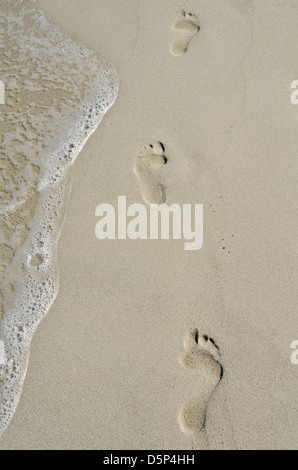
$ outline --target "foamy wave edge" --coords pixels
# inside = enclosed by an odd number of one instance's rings
[[[28,366],[31,340],[37,327],[49,310],[57,295],[59,286],[59,280],[57,264],[57,247],[62,228],[69,190],[66,177],[67,170],[73,163],[91,134],[95,131],[104,115],[116,100],[119,87],[117,74],[112,64],[105,58],[99,57],[101,67],[94,81],[93,86],[79,105],[71,127],[65,126],[60,135],[64,137],[53,147],[38,183],[39,199],[33,218],[30,224],[30,232],[25,242],[15,255],[13,260],[6,273],[5,284],[14,284],[14,293],[4,300],[4,314],[0,324],[0,339],[4,345],[5,363],[0,366],[0,436],[7,427],[17,407],[21,394]],[[67,47],[71,47],[86,54],[91,53],[79,44],[71,43],[67,38]],[[39,12],[39,19],[42,28],[49,33],[49,26]],[[34,258],[41,260],[39,265],[29,263]],[[54,26],[50,32],[56,36],[60,34]],[[68,158],[65,163],[65,154]]]

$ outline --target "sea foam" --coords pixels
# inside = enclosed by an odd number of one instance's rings
[[[118,81],[116,72],[111,63],[103,57],[99,57],[83,46],[67,38],[56,28],[49,24],[32,0],[1,0],[0,9],[0,79],[5,85],[5,104],[0,106],[0,244],[0,343],[1,347],[0,376],[0,435],[7,426],[17,406],[27,369],[31,339],[37,326],[49,309],[58,291],[57,246],[69,191],[66,171],[72,164],[88,138],[94,132],[105,113],[114,102],[118,92]]]

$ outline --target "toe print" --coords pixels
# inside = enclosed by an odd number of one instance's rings
[[[188,434],[194,435],[199,433],[204,429],[206,418],[208,403],[214,391],[221,379],[223,374],[223,369],[221,363],[221,358],[219,350],[214,340],[206,335],[201,335],[198,329],[194,327],[186,336],[183,343],[185,350],[180,358],[180,363],[183,368],[189,371],[196,373],[201,379],[197,390],[195,396],[191,397],[181,409],[179,415],[179,421],[182,431]]]
[[[188,49],[190,43],[193,38],[198,32],[200,28],[197,17],[189,13],[182,11],[178,16],[178,20],[174,23],[173,28],[181,33],[182,33],[182,37],[171,45],[171,53],[176,56],[184,54]]]
[[[135,159],[134,165],[133,169],[139,181],[143,198],[148,204],[160,204],[165,202],[166,198],[166,193],[164,185],[159,181],[159,173],[167,162],[167,159],[164,154],[165,149],[163,144],[158,141],[153,145],[147,145]]]

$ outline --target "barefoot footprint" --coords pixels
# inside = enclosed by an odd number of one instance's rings
[[[166,201],[166,193],[163,184],[159,181],[158,174],[159,170],[167,163],[167,159],[164,155],[164,147],[162,143],[157,141],[154,145],[147,145],[140,153],[140,155],[135,158],[133,169],[139,180],[143,199],[149,204],[160,204]]]
[[[183,37],[179,40],[173,43],[170,50],[172,54],[177,56],[185,53],[188,49],[188,47],[193,37],[197,34],[200,29],[198,22],[198,18],[193,14],[182,11],[178,16],[178,20],[174,23],[173,27],[175,30],[179,30],[183,32]]]
[[[179,423],[182,431],[193,436],[199,435],[204,429],[206,418],[208,403],[214,391],[221,379],[223,374],[223,369],[221,363],[221,358],[219,350],[214,341],[206,335],[200,335],[198,329],[194,328],[186,335],[184,342],[184,348],[185,350],[181,356],[179,361],[182,367],[195,373],[200,381],[196,392],[196,396],[192,397],[181,409],[179,415]]]

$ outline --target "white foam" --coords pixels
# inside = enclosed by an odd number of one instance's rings
[[[91,51],[67,38],[55,28],[47,23],[41,11],[37,10],[32,2],[24,1],[2,0],[0,10],[0,26],[4,33],[4,39],[0,43],[0,52],[1,66],[0,79],[5,85],[6,106],[1,105],[0,124],[4,137],[0,145],[0,166],[1,170],[0,187],[0,213],[7,212],[23,202],[32,188],[40,189],[53,182],[71,165],[87,139],[96,128],[101,118],[114,101],[118,90],[117,76],[113,67],[107,59],[95,56]]]
[[[32,0],[1,0],[0,11],[0,27],[5,34],[0,39],[0,55],[1,65],[0,78],[5,84],[6,105],[0,107],[0,129],[3,137],[0,141],[0,212],[6,217],[37,190],[39,195],[33,219],[28,222],[28,210],[22,210],[20,216],[24,218],[24,223],[17,225],[9,236],[3,231],[0,235],[1,246],[14,253],[10,263],[0,265],[0,292],[3,303],[3,316],[0,322],[0,379],[0,435],[7,426],[17,406],[27,369],[31,339],[37,326],[49,309],[58,292],[57,245],[63,222],[64,211],[69,191],[65,172],[74,161],[87,139],[97,127],[104,114],[115,101],[118,90],[117,74],[108,60],[97,56],[82,46],[73,42],[47,23],[42,13],[35,6]],[[28,233],[25,242],[20,242],[23,233]]]
[[[61,231],[67,194],[65,187],[65,182],[63,178],[59,183],[42,191],[40,195],[38,207],[30,224],[31,228],[30,234],[27,238],[25,244],[20,248],[6,272],[5,283],[13,283],[14,291],[4,300],[4,309],[5,313],[0,324],[0,337],[6,352],[6,362],[0,369],[0,433],[5,429],[14,412],[19,399],[27,369],[31,339],[36,328],[44,316],[48,311],[58,292],[57,247],[59,236]],[[29,263],[34,256],[41,261],[40,265]]]

